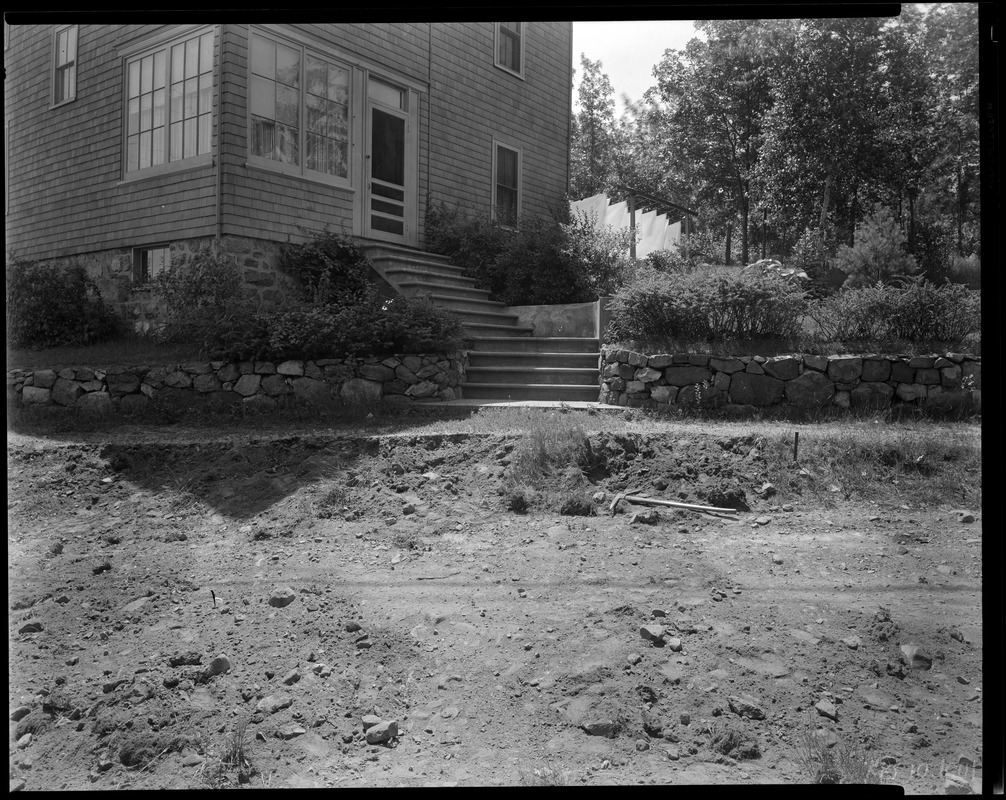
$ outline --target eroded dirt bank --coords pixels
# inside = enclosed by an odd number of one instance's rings
[[[797,755],[806,738],[860,746],[885,778],[915,793],[944,792],[947,771],[976,788],[982,767],[981,513],[956,499],[923,508],[812,494],[813,468],[766,488],[757,437],[693,433],[592,435],[586,494],[594,516],[511,512],[503,481],[517,438],[503,435],[238,437],[182,443],[61,444],[24,438],[8,448],[8,520],[10,778],[27,789],[350,786],[534,783],[788,783],[813,779]],[[637,505],[609,514],[612,498],[624,490],[740,509],[720,517],[660,508],[648,523]],[[397,737],[368,745],[362,722],[367,715],[397,723]]]

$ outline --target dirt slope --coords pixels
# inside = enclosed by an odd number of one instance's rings
[[[10,771],[12,789],[365,786],[535,783],[793,783],[813,779],[797,753],[809,735],[823,753],[858,745],[884,778],[919,794],[980,785],[982,760],[981,520],[959,515],[959,509],[802,502],[797,482],[758,494],[757,438],[686,435],[592,437],[595,516],[509,512],[501,481],[516,439],[504,436],[346,437],[328,435],[174,443],[62,444],[22,438],[8,448],[8,520]],[[661,508],[649,523],[636,505],[608,513],[614,494],[633,487],[655,496],[745,508],[719,517]],[[386,743],[367,744],[363,721],[396,722]]]

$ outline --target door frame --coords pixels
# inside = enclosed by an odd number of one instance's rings
[[[369,72],[364,77],[364,113],[362,187],[362,230],[365,238],[382,240],[414,247],[418,246],[418,210],[419,144],[418,140],[419,102],[419,93],[398,81],[375,72]],[[404,232],[402,236],[372,228],[370,224],[370,211],[373,194],[371,189],[372,141],[373,114],[374,108],[405,120],[404,160]],[[371,78],[400,90],[403,108],[395,108],[371,96],[370,89]]]

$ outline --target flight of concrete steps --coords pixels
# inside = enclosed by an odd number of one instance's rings
[[[501,402],[528,400],[551,401],[597,401],[599,394],[599,342],[597,338],[534,337],[532,328],[520,325],[516,315],[509,312],[503,303],[489,300],[489,291],[480,288],[446,257],[394,245],[374,244],[363,248],[378,274],[399,293],[406,296],[428,295],[434,303],[457,314],[464,328],[469,354],[469,364],[462,390],[462,398]]]

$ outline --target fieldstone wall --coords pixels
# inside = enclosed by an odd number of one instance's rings
[[[603,348],[600,397],[601,403],[656,409],[679,405],[720,407],[725,405],[865,408],[880,409],[901,403],[950,408],[972,407],[980,411],[981,393],[981,358],[963,353],[918,356],[896,355],[796,355],[771,357],[721,357],[691,354],[666,354],[648,355],[622,349]]]
[[[294,399],[312,404],[339,402],[360,404],[460,399],[468,359],[466,351],[448,354],[406,355],[384,358],[296,360],[281,362],[200,362],[168,366],[117,366],[104,369],[76,368],[7,371],[7,402],[19,405],[56,405],[97,412],[128,411],[144,408],[153,398],[183,405],[205,404],[236,405],[268,411]]]

